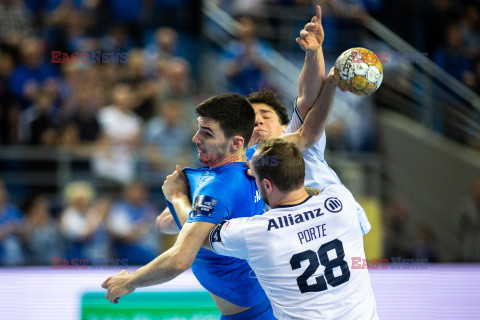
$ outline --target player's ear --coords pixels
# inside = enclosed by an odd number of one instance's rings
[[[264,178],[262,181],[263,186],[267,193],[271,193],[273,190],[273,184],[268,179]]]
[[[282,129],[281,128],[282,135],[284,133],[287,127],[287,125],[282,125],[281,127]]]
[[[231,138],[232,143],[231,145],[231,149],[230,151],[234,152],[242,148],[243,148],[244,144],[244,138],[238,135],[235,136]]]

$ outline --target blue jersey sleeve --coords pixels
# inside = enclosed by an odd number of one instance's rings
[[[224,184],[219,181],[217,181],[203,186],[195,196],[192,202],[192,209],[187,220],[187,223],[198,221],[208,222],[216,224],[225,219],[228,219],[229,215],[232,210],[231,192],[229,192],[229,188]]]
[[[250,161],[252,159],[253,155],[255,152],[258,145],[257,143],[256,145],[255,145],[251,147],[246,149],[246,155],[247,161]]]

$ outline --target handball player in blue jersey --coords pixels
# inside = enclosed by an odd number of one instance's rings
[[[255,114],[251,105],[245,98],[237,94],[222,94],[208,99],[196,107],[198,130],[192,140],[198,148],[198,156],[204,167],[197,169],[187,168],[166,179],[163,189],[173,215],[179,216],[179,223],[183,225],[174,246],[143,267],[130,274],[126,271],[108,278],[102,285],[107,291],[106,298],[113,303],[117,303],[120,297],[133,292],[136,288],[158,284],[168,281],[191,267],[197,279],[211,294],[224,319],[275,319],[268,299],[249,266],[245,260],[218,255],[201,247],[207,238],[212,228],[222,220],[250,216],[263,213],[265,205],[253,180],[245,174],[245,150],[254,127]],[[188,186],[185,180],[179,179],[180,174],[188,179]]]

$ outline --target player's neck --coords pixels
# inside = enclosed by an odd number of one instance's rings
[[[302,203],[306,199],[310,196],[308,194],[303,187],[301,189],[297,189],[297,190],[285,193],[277,192],[276,197],[275,195],[274,199],[269,199],[271,209],[272,208],[274,208],[278,206],[290,205],[294,205]]]
[[[226,155],[223,156],[215,162],[208,166],[211,169],[222,166],[228,165],[229,163],[245,161],[246,157],[244,152],[245,151],[234,154]]]

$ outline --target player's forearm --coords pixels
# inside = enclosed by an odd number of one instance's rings
[[[191,263],[183,259],[179,258],[178,252],[179,248],[174,246],[152,261],[151,262],[135,271],[131,276],[130,280],[127,281],[126,285],[131,288],[135,289],[141,287],[145,287],[160,284],[172,280],[190,267]]]
[[[188,218],[188,216],[191,210],[192,206],[190,200],[187,195],[183,195],[181,196],[175,196],[175,197],[171,199],[171,204],[172,204],[179,219],[181,225],[183,226]]]
[[[328,78],[323,84],[320,94],[309,113],[306,116],[300,132],[301,140],[303,148],[308,149],[314,145],[320,138],[324,132],[328,121],[328,118],[332,109],[333,105],[336,88],[337,88],[332,76],[329,81]]]
[[[298,91],[297,108],[302,118],[305,119],[307,113],[313,105],[319,95],[321,89],[324,81],[325,73],[325,67],[323,51],[321,47],[316,50],[308,51],[306,53],[305,60],[298,82]]]

